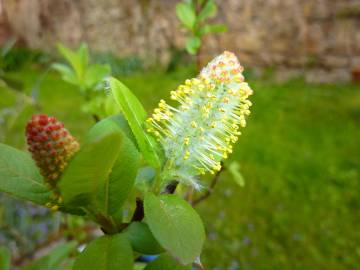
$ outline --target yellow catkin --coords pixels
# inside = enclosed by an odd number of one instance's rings
[[[174,91],[170,91],[171,99],[180,103],[177,108],[170,106],[164,100],[160,101],[158,107],[147,121],[147,131],[153,134],[162,145],[167,159],[172,161],[170,166],[164,174],[170,179],[177,179],[184,183],[199,187],[195,177],[208,172],[213,173],[221,169],[220,162],[232,152],[233,146],[241,133],[239,129],[246,126],[246,118],[250,113],[251,102],[247,99],[253,92],[242,76],[243,68],[233,53],[226,51],[214,59],[202,70],[197,78],[188,79]]]

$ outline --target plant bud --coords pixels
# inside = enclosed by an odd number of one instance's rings
[[[44,176],[45,180],[52,188],[56,188],[56,181],[66,167],[70,159],[79,149],[79,144],[64,126],[64,124],[60,122],[54,117],[50,117],[44,114],[40,114],[38,115],[34,115],[28,123],[26,127],[26,134],[28,149],[31,153],[33,158],[40,169],[41,174]]]

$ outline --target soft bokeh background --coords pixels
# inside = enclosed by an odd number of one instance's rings
[[[244,66],[246,79],[254,90],[252,114],[231,158],[240,164],[245,186],[239,188],[227,171],[223,173],[214,193],[197,207],[206,225],[208,238],[202,260],[207,269],[218,270],[261,269],[359,269],[360,261],[360,85],[355,75],[360,73],[360,0],[218,0],[219,11],[213,21],[227,24],[229,32],[206,36],[200,56],[202,63],[226,49],[235,52]],[[80,109],[83,99],[75,87],[64,82],[56,72],[49,68],[51,63],[58,60],[55,48],[57,41],[75,47],[85,41],[91,49],[93,62],[110,64],[114,75],[126,84],[144,104],[149,113],[161,98],[169,100],[169,92],[186,79],[196,75],[195,59],[184,52],[185,35],[176,18],[174,0],[105,0],[101,1],[91,0],[0,0],[0,40],[3,47],[14,45],[2,60],[2,76],[7,83],[0,86],[0,141],[25,150],[24,127],[31,114],[41,112],[56,116],[81,141],[86,131],[93,123],[93,119]],[[57,231],[63,217],[0,195],[0,244],[14,249],[14,263],[21,262],[21,255],[31,257],[37,247],[43,247]],[[81,221],[71,221],[72,225],[85,227]],[[29,98],[36,100],[35,106]]]

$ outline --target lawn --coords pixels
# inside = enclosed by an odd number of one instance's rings
[[[304,83],[301,79],[279,84],[270,79],[259,80],[250,76],[249,82],[254,90],[252,114],[231,158],[239,162],[246,184],[243,188],[237,187],[226,170],[222,175],[215,193],[198,207],[207,228],[208,238],[202,260],[208,269],[221,270],[254,269],[356,269],[360,264],[360,86],[348,84],[314,85]],[[48,73],[39,84],[38,78],[44,73],[41,69],[27,68],[9,75],[22,80],[28,92],[37,85],[41,111],[58,117],[80,141],[94,121],[79,109],[83,99],[72,86],[62,82],[56,74]],[[169,74],[156,71],[120,78],[143,102],[149,113],[161,98],[168,100],[170,91],[192,74],[184,68]],[[24,128],[26,121],[35,109],[27,108],[4,135],[4,127],[0,127],[5,143],[24,149]],[[14,101],[13,93],[0,87],[0,109],[12,105]]]

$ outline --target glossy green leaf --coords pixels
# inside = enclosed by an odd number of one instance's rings
[[[9,270],[10,268],[11,255],[10,250],[9,250],[5,247],[4,246],[0,246],[0,270]]]
[[[144,254],[158,254],[164,252],[164,250],[157,241],[152,234],[147,224],[142,222],[134,222],[130,224],[130,226],[126,229],[125,233],[134,251]]]
[[[147,116],[146,112],[141,104],[134,94],[123,84],[115,78],[110,78],[110,87],[112,91],[114,97],[120,108],[128,122],[131,129],[137,141],[139,147],[144,157],[149,163],[152,166],[158,168],[160,165],[160,160],[158,156],[156,151],[157,145],[155,141],[150,135],[146,133],[143,127]]]
[[[69,243],[62,244],[58,246],[53,249],[46,255],[37,260],[34,261],[22,268],[22,270],[47,270],[51,269],[53,270],[60,269],[65,269],[62,267],[60,268],[60,267],[64,261],[68,259],[70,253],[74,252],[77,245],[76,242],[67,242]]]
[[[201,219],[197,213],[187,202],[175,195],[162,195],[158,197],[151,193],[145,195],[144,205],[145,217],[151,231],[160,244],[175,258],[184,265],[191,263],[200,255],[205,238],[205,231]]]
[[[116,234],[114,235],[105,235],[97,239],[89,244],[86,248],[77,258],[75,262],[73,270],[115,270],[119,269],[124,270],[133,270],[133,255],[132,250],[130,244],[126,238],[125,234]]]
[[[191,264],[185,265],[180,264],[173,258],[167,254],[161,254],[160,256],[146,266],[144,270],[190,270],[192,269],[192,265]]]
[[[208,0],[205,5],[204,7],[201,11],[198,16],[198,20],[201,21],[202,21],[207,18],[209,18],[215,16],[217,12],[217,8],[216,4],[214,0]]]
[[[122,142],[120,148],[119,154],[115,162],[108,179],[107,179],[103,188],[99,195],[99,202],[101,206],[101,211],[107,216],[113,215],[120,211],[123,204],[134,186],[140,159],[140,155],[137,149],[130,139],[125,134],[127,127],[126,120],[120,116],[115,117],[111,117],[103,120],[97,124],[99,130],[103,132],[105,130],[117,130],[123,134]]]
[[[86,206],[94,201],[100,189],[104,186],[113,166],[115,163],[120,152],[124,137],[122,133],[118,130],[109,128],[109,130],[104,129],[102,132],[96,125],[89,131],[84,144],[79,151],[71,161],[65,170],[60,180],[59,185],[65,204],[72,204],[78,206]]]
[[[225,32],[227,31],[227,27],[225,25],[221,24],[215,24],[209,25],[211,24],[205,24],[200,30],[200,34],[202,35],[210,33],[220,33]]]
[[[245,185],[245,180],[243,176],[240,171],[240,165],[237,161],[232,161],[228,167],[228,169],[230,173],[231,174],[233,179],[240,187],[244,187]]]
[[[196,36],[192,36],[187,39],[186,46],[186,50],[191,54],[196,54],[199,49],[201,45],[201,40],[200,38]]]
[[[26,153],[4,144],[0,144],[0,191],[4,192],[21,199],[28,200],[41,205],[45,205],[50,199],[51,194],[45,185],[38,169],[29,154]]]
[[[196,16],[195,11],[192,5],[189,3],[188,3],[181,2],[176,5],[176,13],[178,18],[186,28],[191,29],[189,30],[193,29],[196,21]]]
[[[111,121],[117,126],[117,130],[121,130],[126,136],[128,138],[136,145],[137,143],[133,133],[127,121],[121,113],[119,113],[115,115],[105,118]]]

